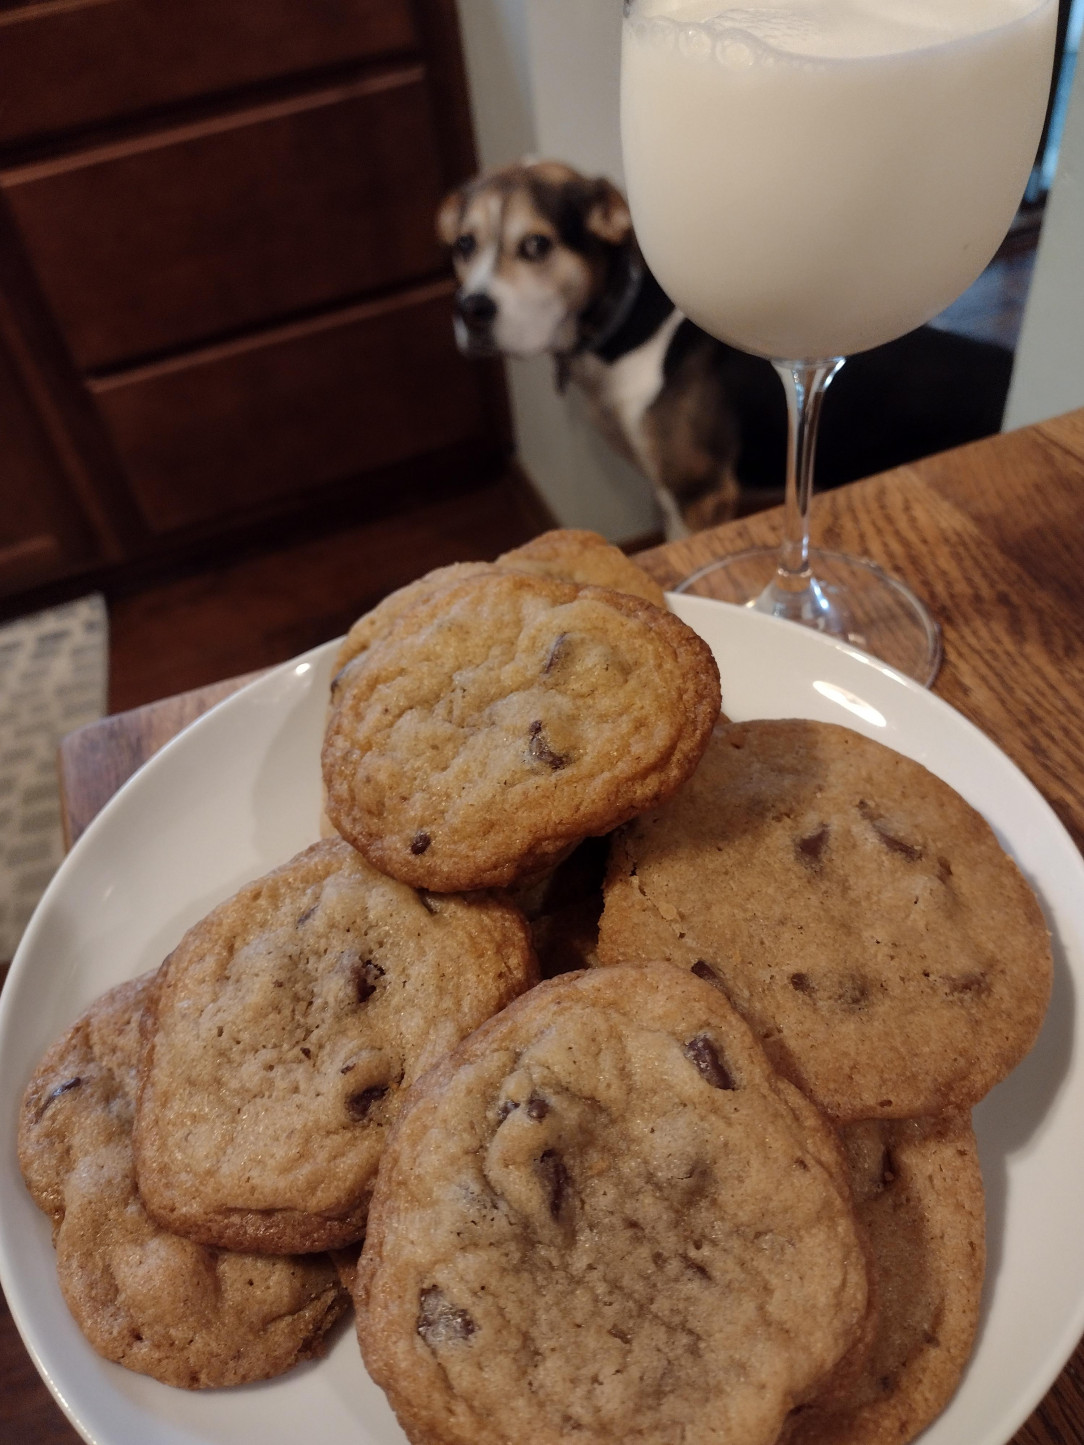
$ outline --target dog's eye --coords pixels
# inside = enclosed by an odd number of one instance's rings
[[[453,249],[456,255],[463,259],[467,259],[475,252],[477,244],[475,237],[467,232],[458,236],[453,245]]]
[[[537,232],[524,237],[519,246],[519,253],[522,258],[528,261],[534,262],[542,260],[549,254],[553,247],[553,240],[548,236]]]

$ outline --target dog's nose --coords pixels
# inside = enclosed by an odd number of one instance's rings
[[[459,294],[456,300],[456,305],[459,315],[470,329],[482,329],[492,322],[497,313],[497,306],[490,296],[483,292]]]

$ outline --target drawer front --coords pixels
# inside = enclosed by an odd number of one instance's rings
[[[0,596],[8,596],[103,558],[103,550],[68,483],[44,427],[23,384],[18,365],[7,344],[6,317],[0,316],[0,497]]]
[[[273,78],[415,47],[418,42],[409,0],[167,0],[77,0],[67,4],[6,6],[0,16],[0,145],[46,135]]]
[[[258,507],[272,500],[348,479],[362,473],[482,436],[492,428],[486,417],[481,369],[457,355],[451,328],[452,285],[444,282],[417,290],[395,301],[356,307],[335,316],[193,355],[185,360],[91,383],[91,390],[117,448],[148,526],[159,535]]]
[[[34,167],[8,170],[0,180],[39,282],[80,369],[94,370],[188,346],[434,274],[443,267],[433,224],[443,185],[424,71],[412,66],[381,77]]]

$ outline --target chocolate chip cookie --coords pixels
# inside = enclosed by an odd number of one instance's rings
[[[561,580],[604,587],[638,596],[662,608],[666,604],[663,590],[642,568],[597,533],[581,529],[553,529],[499,556],[494,563],[476,562],[455,563],[437,568],[392,593],[354,623],[339,646],[334,666],[335,679],[347,664],[369,647],[382,630],[409,608],[451,584],[469,577],[501,570],[514,570]]]
[[[135,1144],[137,1178],[148,1212],[164,1226],[209,1245],[274,1253],[330,1249],[360,1238],[381,1150],[404,1088],[469,1032],[535,981],[536,967],[525,919],[508,901],[489,895],[431,898],[378,873],[341,840],[320,842],[241,890],[190,930],[162,967],[159,984],[145,1012]]]
[[[345,671],[328,724],[322,756],[328,815],[335,828],[379,869],[416,887],[447,891],[507,885],[547,869],[586,836],[598,835],[669,796],[689,776],[706,744],[720,705],[718,670],[708,645],[675,616],[631,595],[511,572],[471,577],[412,607]]]
[[[114,989],[97,1001],[44,1057],[23,1100],[19,1137],[20,1166],[35,1202],[52,1219],[60,1285],[69,1309],[92,1346],[105,1358],[174,1386],[210,1388],[267,1379],[323,1351],[330,1328],[350,1305],[328,1255],[270,1257],[209,1249],[163,1230],[146,1215],[135,1185],[131,1141],[141,1010],[154,985],[153,973]]]
[[[375,606],[355,621],[339,644],[334,662],[331,689],[333,703],[343,679],[343,670],[370,647],[373,642],[401,616],[419,603],[435,595],[445,588],[470,577],[489,574],[497,570],[495,564],[483,562],[452,563],[433,570],[387,595]]]
[[[636,562],[596,533],[581,529],[553,529],[498,557],[496,565],[580,584],[597,586],[639,597],[660,607],[665,606],[665,595],[660,585]]]
[[[872,1121],[845,1126],[842,1133],[859,1214],[871,1244],[879,1320],[871,1352],[857,1381],[827,1408],[821,1401],[795,1413],[785,1438],[788,1445],[904,1445],[932,1422],[952,1397],[971,1352],[978,1321],[985,1261],[984,1193],[974,1134],[968,1116],[930,1120]]]
[[[843,727],[794,719],[733,724],[718,731],[691,782],[666,806],[631,823],[614,841],[598,944],[601,963],[661,957],[716,983],[750,1023],[776,1065],[836,1118],[907,1117],[968,1109],[1019,1062],[1035,1040],[1047,1006],[1053,974],[1049,935],[1035,895],[984,819],[946,784],[912,760]]]
[[[414,1445],[653,1441],[771,1445],[789,1409],[817,1392],[864,1337],[870,1322],[866,1258],[836,1137],[812,1105],[773,1072],[749,1030],[717,991],[662,964],[580,972],[544,982],[485,1025],[412,1088],[382,1161],[355,1290],[361,1353]]]

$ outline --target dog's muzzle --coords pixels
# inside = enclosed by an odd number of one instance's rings
[[[456,336],[461,350],[473,354],[492,354],[495,349],[492,334],[492,327],[498,313],[497,303],[485,292],[461,292],[456,295],[454,306]]]

